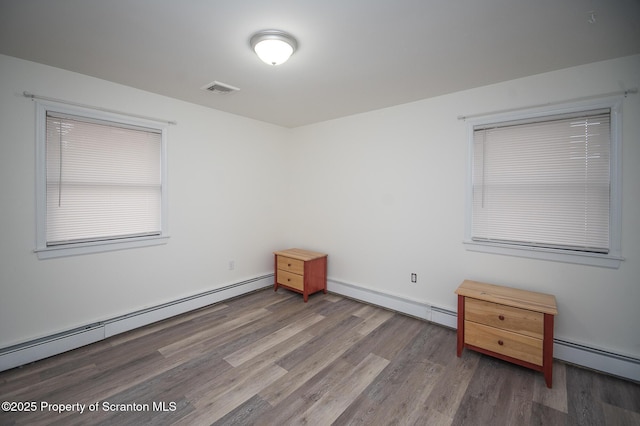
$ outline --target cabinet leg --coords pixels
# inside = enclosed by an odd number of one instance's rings
[[[552,388],[552,378],[553,356],[553,339],[554,319],[554,315],[548,314],[544,314],[544,329],[543,352],[543,369],[546,385],[548,388]]]
[[[464,346],[464,318],[465,300],[464,296],[459,295],[458,298],[457,326],[457,356],[461,357]]]
[[[278,286],[278,273],[277,262],[278,256],[276,255],[274,255],[274,292],[277,292]]]

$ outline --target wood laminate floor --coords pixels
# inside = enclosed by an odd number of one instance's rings
[[[260,291],[182,315],[32,364],[0,373],[0,401],[35,403],[33,412],[0,412],[0,424],[58,425],[95,424],[139,425],[143,424],[174,425],[300,425],[640,425],[640,385],[555,361],[552,390],[546,388],[542,374],[466,350],[461,358],[456,358],[456,333],[452,330],[332,294],[314,294],[305,305],[300,295],[281,289]]]

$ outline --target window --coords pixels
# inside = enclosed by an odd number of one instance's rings
[[[618,267],[620,259],[620,244],[618,130],[619,102],[602,102],[589,105],[559,108],[553,111],[538,111],[494,117],[470,123],[470,169],[467,196],[467,221],[465,243],[469,249],[503,254],[612,267]]]
[[[165,128],[156,123],[115,114],[52,103],[38,102],[37,161],[37,253],[40,258],[56,257],[166,243],[166,209]]]

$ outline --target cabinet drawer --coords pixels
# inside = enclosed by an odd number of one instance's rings
[[[466,297],[465,302],[465,319],[477,323],[483,324],[532,337],[538,339],[542,339],[544,334],[544,314],[542,313],[480,300]]]
[[[277,258],[277,269],[278,269],[301,275],[304,273],[304,261],[283,256],[278,255]]]
[[[277,270],[277,284],[284,285],[288,287],[294,288],[301,291],[304,289],[303,276],[301,275],[294,274],[284,270]]]
[[[465,323],[465,334],[464,339],[465,343],[471,345],[524,361],[540,366],[543,366],[543,341],[538,339],[466,320]]]

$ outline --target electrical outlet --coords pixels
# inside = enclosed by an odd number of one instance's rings
[[[232,260],[230,261],[229,262],[229,270],[234,270],[235,268],[235,262],[236,261]]]
[[[413,283],[417,283],[417,274],[415,273],[411,273],[411,282]]]

